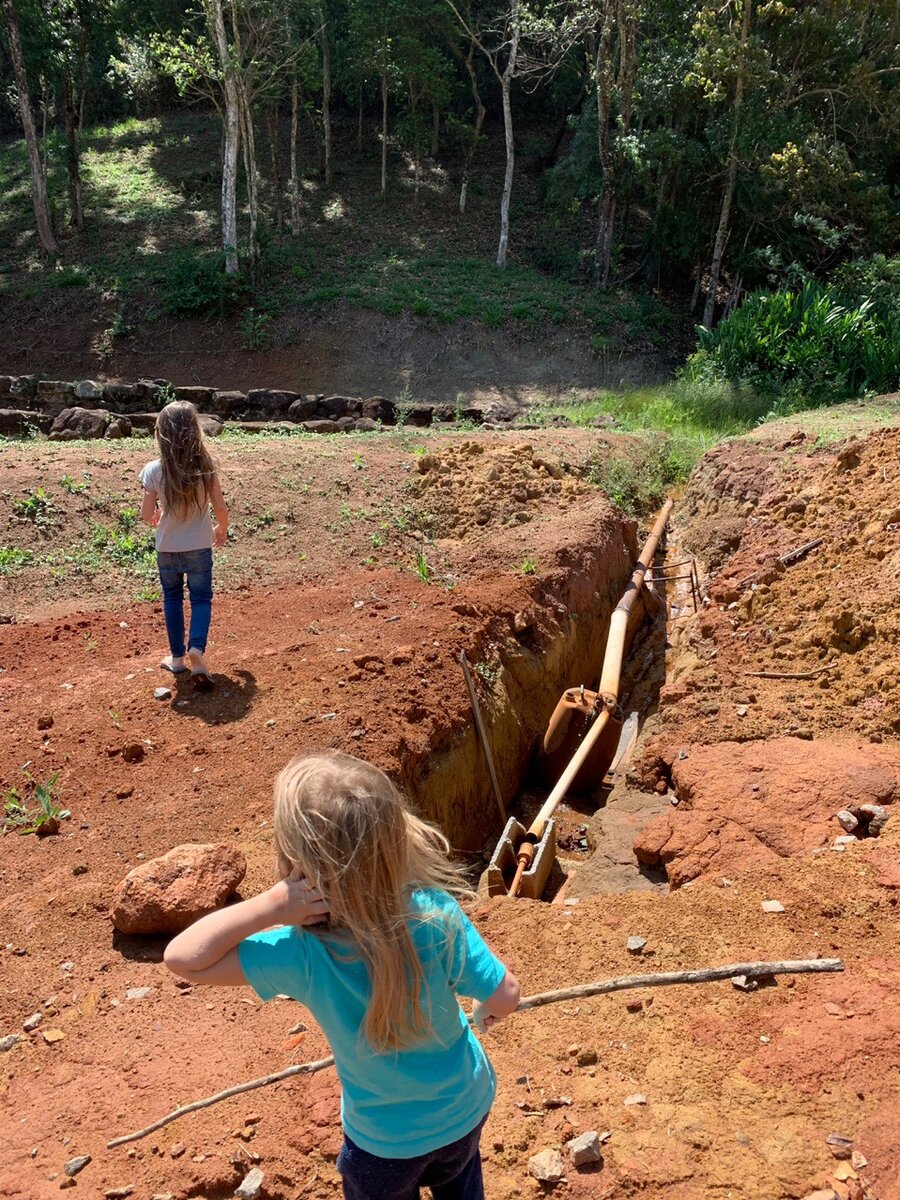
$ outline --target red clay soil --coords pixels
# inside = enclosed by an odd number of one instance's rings
[[[225,1198],[257,1160],[269,1200],[337,1197],[338,1093],[332,1070],[243,1096],[179,1121],[134,1146],[107,1151],[105,1141],[227,1085],[328,1053],[322,1035],[302,1007],[280,999],[263,1006],[248,992],[179,988],[161,965],[162,940],[115,935],[106,914],[115,885],[134,865],[185,841],[235,841],[248,858],[244,896],[272,879],[270,782],[289,755],[322,744],[360,753],[414,783],[438,739],[472,719],[456,659],[465,647],[488,691],[491,662],[515,630],[515,614],[533,612],[536,649],[552,646],[556,610],[614,517],[601,497],[577,487],[567,502],[548,485],[532,502],[527,523],[502,524],[516,509],[502,502],[466,539],[428,537],[414,520],[373,548],[383,518],[342,519],[340,505],[421,509],[424,501],[404,490],[418,457],[390,442],[359,445],[338,440],[323,444],[265,442],[227,452],[226,476],[248,454],[238,494],[250,520],[272,510],[277,520],[248,535],[215,606],[211,660],[219,686],[207,696],[176,685],[172,700],[153,700],[162,631],[158,605],[132,603],[133,577],[63,574],[48,595],[45,563],[2,582],[19,623],[0,628],[0,770],[5,787],[18,782],[23,763],[40,780],[59,770],[61,795],[74,814],[57,837],[7,836],[2,843],[0,1036],[19,1032],[30,1013],[44,1012],[43,1024],[0,1057],[1,1196],[38,1200],[57,1195],[68,1158],[92,1155],[75,1188],[87,1197],[133,1186],[133,1197]],[[527,1171],[528,1156],[586,1130],[610,1131],[601,1165],[569,1173],[561,1193],[573,1197],[798,1199],[844,1172],[824,1141],[832,1131],[851,1137],[869,1164],[835,1194],[900,1198],[900,1094],[896,1050],[900,1037],[899,820],[879,839],[842,853],[780,857],[734,872],[727,888],[710,875],[665,896],[643,893],[584,898],[577,906],[498,900],[475,906],[475,920],[530,993],[616,975],[762,959],[838,955],[847,965],[844,974],[800,977],[744,995],[727,983],[576,1001],[513,1017],[488,1036],[500,1089],[484,1140],[488,1200],[546,1194]],[[111,488],[129,487],[142,451],[46,446],[5,451],[12,496],[40,481],[33,468],[76,478],[111,457]],[[277,474],[288,470],[313,498],[330,477],[348,485],[286,519]],[[584,461],[596,438],[540,435],[540,457]],[[694,717],[673,731],[678,745],[711,740]],[[416,576],[414,545],[435,562],[431,584]],[[468,504],[469,480],[450,488],[449,506]],[[631,933],[648,938],[639,960],[624,948]],[[496,836],[496,816],[485,810],[484,841]],[[71,519],[78,500],[53,487]],[[780,899],[784,914],[763,914],[761,902]],[[367,498],[360,489],[377,472],[383,481]],[[491,447],[516,443],[480,435]],[[515,470],[501,454],[497,471]]]

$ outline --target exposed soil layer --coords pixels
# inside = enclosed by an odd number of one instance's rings
[[[268,1200],[337,1198],[338,1090],[331,1070],[247,1095],[187,1118],[131,1148],[107,1152],[105,1143],[182,1103],[241,1080],[328,1053],[322,1035],[302,1007],[280,999],[263,1006],[251,994],[178,987],[160,964],[162,940],[114,935],[106,914],[116,885],[131,867],[184,841],[231,841],[247,856],[246,896],[272,878],[270,781],[289,755],[312,746],[336,746],[369,757],[432,802],[427,780],[448,778],[456,761],[475,777],[478,755],[457,654],[466,649],[499,747],[501,775],[511,779],[514,717],[556,700],[556,687],[585,677],[577,615],[609,611],[634,553],[635,529],[571,472],[576,492],[564,500],[534,462],[580,464],[598,447],[629,448],[588,434],[535,434],[529,469],[542,493],[528,500],[529,522],[505,524],[516,510],[502,489],[487,525],[467,523],[482,464],[493,460],[500,481],[522,468],[515,441],[479,434],[485,453],[463,454],[459,439],[428,441],[428,471],[417,473],[419,439],[264,442],[219,448],[238,514],[239,537],[215,607],[211,659],[218,687],[206,696],[174,683],[172,699],[154,700],[162,627],[158,606],[131,602],[137,580],[123,569],[59,576],[48,597],[46,564],[3,578],[4,604],[20,621],[0,629],[0,715],[7,733],[0,748],[3,785],[60,771],[61,797],[74,812],[57,837],[9,836],[3,841],[0,1035],[19,1032],[24,1040],[0,1056],[5,1147],[0,1160],[0,1196],[39,1200],[58,1195],[63,1163],[79,1153],[93,1156],[75,1185],[86,1196],[133,1184],[135,1197],[227,1197],[258,1155]],[[730,862],[728,887],[714,871],[675,891],[582,896],[577,905],[495,900],[474,908],[474,920],[530,993],[609,976],[750,960],[835,955],[845,959],[845,974],[787,979],[745,995],[726,983],[578,1001],[512,1017],[488,1036],[500,1088],[484,1140],[488,1200],[545,1194],[527,1172],[528,1156],[586,1130],[612,1131],[597,1168],[568,1171],[567,1196],[794,1200],[835,1178],[827,1134],[846,1134],[869,1161],[861,1174],[878,1200],[900,1197],[900,1082],[896,1074],[900,973],[900,821],[893,819],[880,836],[840,852]],[[108,472],[100,497],[131,494],[142,450],[72,445],[7,449],[11,496],[57,476]],[[684,770],[705,761],[696,746],[736,741],[744,716],[718,736],[702,714],[668,703],[633,779],[669,787],[680,748]],[[673,662],[725,673],[734,689],[751,656],[733,648],[731,612],[715,604],[687,633],[676,634]],[[53,487],[70,527],[49,526],[47,539],[85,540],[89,532],[83,498]],[[847,729],[854,747],[878,731],[883,739],[868,767],[894,779],[889,730]],[[458,513],[463,538],[403,514],[406,506]],[[402,486],[433,475],[455,481],[436,506]],[[483,841],[492,847],[499,821],[488,791],[479,796]],[[41,552],[45,533],[15,522],[18,546]],[[343,519],[341,505],[397,513],[405,529],[385,517]],[[284,520],[283,473],[296,480],[294,521]],[[829,471],[833,460],[813,457],[789,470]],[[270,510],[277,519],[249,533],[241,524]],[[648,938],[640,959],[625,950],[631,933]],[[802,528],[783,533],[783,548],[814,536]],[[430,584],[415,573],[417,549],[427,556]],[[31,1035],[21,1025],[38,1010],[45,1018]],[[781,915],[761,911],[771,897],[785,906]]]

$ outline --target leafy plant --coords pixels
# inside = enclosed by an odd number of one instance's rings
[[[14,786],[5,792],[4,806],[3,833],[14,831],[21,834],[36,833],[39,837],[58,833],[61,821],[71,816],[70,810],[61,807],[55,794],[58,773],[52,774],[45,783],[40,783],[23,770],[31,790],[30,795],[24,795]]]
[[[270,314],[250,307],[246,309],[240,323],[239,330],[245,349],[249,351],[257,351],[270,348],[273,341],[273,335]]]
[[[536,574],[537,568],[535,560],[529,557],[525,557],[520,565],[520,569],[524,575],[532,576]]]
[[[432,570],[428,562],[424,549],[420,548],[416,551],[415,566],[415,572],[424,583],[429,583],[431,579]]]
[[[90,486],[90,479],[86,476],[80,481],[75,481],[68,473],[60,479],[60,484],[65,492],[69,494],[81,494],[88,490]]]
[[[20,519],[28,520],[39,526],[51,525],[55,523],[54,515],[56,507],[51,497],[41,486],[35,489],[29,489],[25,497],[13,500],[11,507],[13,514]]]
[[[0,545],[0,575],[8,575],[31,564],[34,556],[30,550],[24,548]]]

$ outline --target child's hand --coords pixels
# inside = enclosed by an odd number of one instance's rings
[[[318,890],[314,888],[306,878],[300,876],[299,870],[295,868],[290,875],[278,882],[271,890],[276,909],[276,917],[282,924],[301,926],[322,924],[328,920],[329,914],[327,903]]]
[[[157,527],[159,524],[161,519],[162,513],[160,509],[156,508],[153,513],[150,521],[151,527]]]
[[[499,1022],[502,1018],[494,1015],[488,1011],[485,1004],[478,1002],[473,1006],[473,1022],[478,1032],[483,1034],[487,1030],[491,1028]]]
[[[227,542],[227,528],[218,524],[214,526],[214,545],[217,549],[223,547]]]

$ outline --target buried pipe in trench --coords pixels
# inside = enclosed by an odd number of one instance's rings
[[[544,745],[550,744],[557,727],[568,709],[579,706],[585,712],[587,697],[591,697],[587,711],[594,713],[594,721],[526,833],[517,852],[517,867],[508,894],[514,898],[518,894],[523,875],[533,860],[535,849],[559,803],[563,799],[611,720],[617,706],[627,631],[632,608],[644,585],[644,578],[652,564],[675,502],[668,500],[663,507],[644,545],[622,597],[612,615],[598,690],[594,693],[581,689],[569,689],[560,700],[550,719]]]

